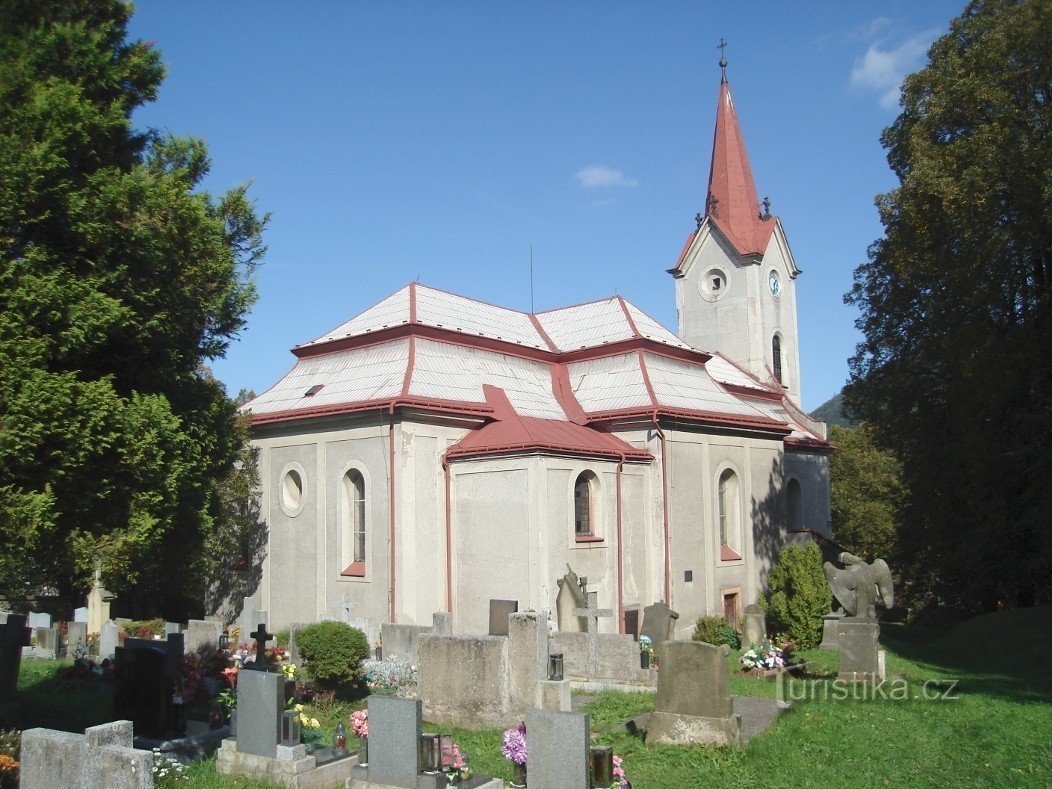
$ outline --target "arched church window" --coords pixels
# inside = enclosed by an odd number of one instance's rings
[[[582,473],[577,477],[574,487],[574,514],[575,536],[579,538],[595,537],[595,527],[597,519],[596,504],[598,480],[593,473],[587,471]]]
[[[366,556],[366,519],[365,515],[366,497],[365,479],[359,470],[351,469],[343,476],[341,495],[341,527],[343,542],[343,562],[345,566],[344,575],[364,575]]]
[[[775,377],[779,384],[783,384],[782,355],[781,342],[780,338],[777,334],[772,337],[772,351],[773,369]]]
[[[718,484],[719,532],[722,560],[732,560],[741,558],[737,551],[740,532],[739,489],[738,477],[732,469],[725,469],[720,476]]]
[[[789,532],[798,532],[803,530],[803,508],[802,493],[800,483],[795,479],[790,479],[786,488],[787,528]]]

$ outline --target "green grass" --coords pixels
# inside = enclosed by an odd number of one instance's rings
[[[881,641],[888,652],[888,674],[917,698],[902,701],[818,698],[799,700],[769,730],[752,740],[746,748],[668,747],[648,746],[624,729],[623,722],[653,708],[653,695],[648,693],[605,693],[588,706],[595,741],[615,746],[635,787],[768,786],[818,787],[837,786],[1052,786],[1052,660],[1052,608],[1003,611],[972,619],[945,633],[900,625],[882,625]],[[36,724],[78,731],[106,719],[110,701],[54,683],[58,662],[25,660],[20,677],[24,708]],[[500,754],[501,731],[453,729],[452,734],[471,759],[472,769],[508,780],[514,776],[510,764]],[[831,690],[837,667],[837,654],[815,650],[802,655],[808,662],[808,677],[792,686],[795,691],[807,686],[820,693]],[[306,709],[323,724],[321,731],[309,735],[330,743],[336,724],[366,701],[360,700]],[[213,758],[192,767],[190,785],[205,787],[262,787],[268,784],[216,775]],[[734,675],[731,681],[734,694],[773,697],[776,683]],[[957,700],[922,700],[926,680],[956,680]],[[727,659],[736,668],[736,652]]]

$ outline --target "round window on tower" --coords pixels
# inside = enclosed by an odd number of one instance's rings
[[[709,270],[703,275],[699,284],[699,289],[702,296],[709,300],[714,301],[723,297],[726,293],[728,289],[728,280],[726,274],[722,269],[714,268]]]

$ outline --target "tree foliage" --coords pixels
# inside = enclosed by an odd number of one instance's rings
[[[815,542],[809,541],[804,544],[790,544],[784,547],[768,575],[768,591],[760,599],[761,605],[778,632],[788,634],[799,649],[815,648],[821,641],[824,615],[829,613],[832,600],[832,592],[824,573],[821,551]]]
[[[1033,602],[1050,575],[1050,489],[1047,482],[1052,452],[1052,341],[1049,284],[1052,237],[1052,151],[1049,99],[1052,88],[1052,4],[1041,0],[975,0],[930,49],[928,65],[904,81],[901,114],[884,133],[883,142],[899,186],[876,200],[886,235],[871,246],[868,262],[858,268],[847,300],[861,309],[858,325],[865,337],[854,356],[847,394],[849,409],[873,424],[903,460],[909,496],[901,547],[911,562],[900,569],[914,595],[975,608]]]
[[[0,4],[0,371],[0,575],[1,593],[29,583],[53,585],[66,594],[87,585],[97,563],[109,590],[152,606],[181,598],[200,565],[201,548],[225,525],[216,485],[228,476],[244,439],[231,401],[202,365],[221,356],[240,329],[255,295],[250,275],[265,250],[260,237],[267,217],[257,216],[242,186],[217,198],[197,188],[210,166],[204,142],[132,129],[133,110],[156,97],[165,72],[159,54],[150,44],[125,40],[131,6],[116,0],[6,0]]]
[[[905,490],[902,480],[902,466],[893,452],[877,447],[874,428],[864,422],[854,429],[832,425],[829,430],[829,439],[837,448],[830,461],[830,484],[833,538],[846,550],[869,561],[879,557],[895,562],[900,512],[905,502]]]

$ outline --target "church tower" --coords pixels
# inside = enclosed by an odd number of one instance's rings
[[[770,213],[770,200],[759,201],[726,74],[726,59],[720,58],[721,78],[705,211],[696,217],[697,229],[689,235],[676,266],[668,271],[675,277],[679,337],[698,350],[721,353],[764,382],[779,383],[797,404],[801,399],[795,282],[799,274],[779,219]]]

